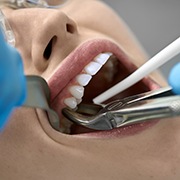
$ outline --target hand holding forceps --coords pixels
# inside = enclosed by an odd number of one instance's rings
[[[88,105],[80,105],[77,112],[67,108],[63,108],[63,113],[67,118],[75,123],[86,127],[91,129],[100,130],[108,130],[124,126],[142,122],[156,119],[160,119],[169,117],[178,116],[180,115],[180,96],[172,93],[171,87],[165,87],[152,91],[132,96],[122,99],[116,100],[105,105],[94,105],[96,104]]]

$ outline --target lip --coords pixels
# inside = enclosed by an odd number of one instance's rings
[[[59,117],[62,117],[61,109],[65,107],[63,101],[66,96],[70,95],[66,88],[70,84],[71,84],[75,76],[79,74],[89,62],[93,60],[98,54],[106,52],[111,52],[128,68],[130,73],[134,71],[136,67],[132,62],[132,58],[128,57],[122,49],[114,43],[108,40],[100,39],[92,40],[86,42],[79,46],[64,59],[56,69],[53,74],[48,81],[49,86],[51,94],[51,98],[50,103],[52,108],[58,113]],[[142,131],[151,127],[159,122],[159,120],[153,120],[153,121],[132,125],[115,129],[108,131],[99,131],[93,132],[74,135],[72,136],[78,136],[99,137],[113,137],[126,136],[136,134]],[[143,81],[151,90],[159,88],[160,87],[149,78],[144,78]]]
[[[85,42],[79,46],[66,57],[59,65],[55,70],[51,77],[47,80],[50,88],[51,96],[50,104],[53,109],[58,113],[59,117],[62,117],[61,109],[65,107],[63,100],[69,96],[70,96],[69,92],[66,85],[73,84],[73,81],[74,77],[78,75],[90,61],[92,61],[95,57],[101,53],[106,52],[111,52],[118,58],[127,66],[131,72],[137,68],[131,63],[129,63],[133,61],[124,53],[125,52],[114,43],[108,40],[100,39],[95,39]]]
[[[94,40],[90,40],[84,43],[78,47],[65,58],[56,69],[51,77],[48,81],[49,86],[51,91],[51,101],[52,101],[62,92],[63,88],[67,86],[67,85],[76,75],[80,73],[87,64],[95,57],[99,54],[105,52],[111,52],[124,63],[126,64],[127,68],[129,68],[129,70],[133,72],[135,70],[135,66],[131,63],[130,64],[131,60],[125,53],[121,48],[114,43],[108,40],[101,39],[98,39]]]

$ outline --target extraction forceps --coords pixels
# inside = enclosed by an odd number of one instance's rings
[[[81,104],[77,110],[78,111],[74,111],[70,109],[66,108],[62,109],[63,114],[70,120],[75,123],[86,127],[91,129],[98,130],[109,130],[120,127],[124,126],[143,122],[156,119],[163,119],[169,117],[180,116],[180,95],[174,95],[172,91],[171,87],[166,87],[155,90],[147,92],[117,100],[111,102],[105,105],[101,105],[91,104],[92,105]]]

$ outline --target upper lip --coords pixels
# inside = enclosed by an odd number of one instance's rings
[[[86,42],[79,46],[66,57],[59,65],[56,69],[53,74],[48,81],[51,93],[51,103],[58,95],[68,84],[73,78],[83,70],[83,68],[99,54],[105,52],[110,52],[114,54],[117,58],[121,60],[127,67],[131,71],[135,70],[135,66],[133,66],[130,59],[120,47],[114,43],[108,40],[101,39],[98,39],[94,40],[90,40]]]

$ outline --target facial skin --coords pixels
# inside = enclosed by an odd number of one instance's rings
[[[177,118],[160,121],[155,125],[145,130],[135,134],[126,136],[110,137],[94,137],[79,135],[68,135],[56,131],[49,125],[46,113],[39,109],[23,108],[17,108],[5,130],[0,134],[0,176],[3,180],[10,179],[25,179],[32,180],[36,179],[51,180],[49,179],[57,180],[61,179],[66,180],[86,180],[90,179],[97,180],[121,179],[123,180],[138,179],[170,180],[168,179],[178,180],[180,177],[179,166],[180,168],[180,122]],[[89,40],[100,39],[109,40],[115,43],[138,68],[147,58],[121,19],[108,7],[100,1],[92,0],[74,0],[68,2],[64,6],[57,10],[47,9],[26,9],[12,10],[8,8],[4,8],[3,10],[11,25],[15,34],[16,42],[16,46],[22,57],[26,74],[32,74],[39,75],[46,79],[51,87],[51,79],[56,71],[60,69],[66,58],[73,50]],[[56,37],[50,58],[48,60],[44,58],[43,53],[48,43],[54,36]],[[159,74],[155,73],[151,76],[158,84],[165,85],[165,83]],[[69,72],[63,71],[64,77],[60,77],[63,81]],[[66,24],[70,24],[70,29],[68,32]],[[78,65],[71,65],[75,68]]]

